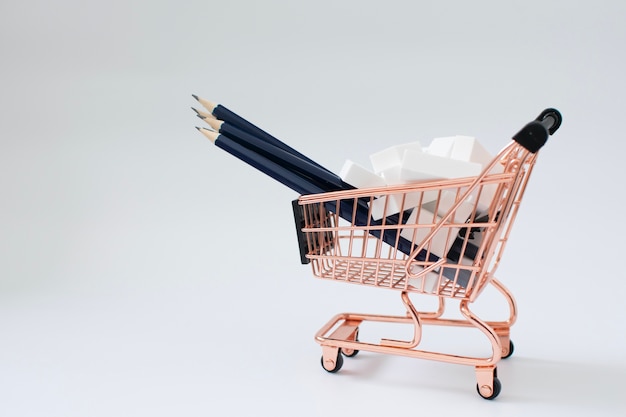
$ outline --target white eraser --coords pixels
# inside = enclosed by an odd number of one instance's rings
[[[456,136],[451,136],[449,137],[445,137],[437,138],[433,139],[429,146],[425,150],[425,152],[434,155],[447,158],[451,155],[455,140],[456,140]]]
[[[374,220],[379,220],[383,218],[415,207],[420,204],[420,195],[423,193],[417,192],[409,193],[392,194],[375,199],[371,204],[371,215]]]
[[[343,181],[358,188],[384,187],[386,184],[385,180],[380,176],[372,172],[350,160],[346,160],[341,170],[339,175]]]
[[[398,165],[382,172],[381,175],[384,179],[387,185],[393,185],[417,183],[434,179],[438,179],[439,178],[418,172],[413,172],[408,175],[406,171],[402,169],[402,165]],[[422,204],[437,198],[437,191],[428,191],[423,193]]]
[[[444,179],[468,177],[478,175],[482,170],[482,166],[477,163],[452,159],[415,151],[408,150],[405,151],[401,166],[401,178],[408,182],[426,179]]]
[[[380,172],[380,175],[384,180],[387,185],[391,185],[404,184],[405,182],[401,177],[401,167],[402,166],[399,165],[386,169]]]
[[[457,193],[449,190],[444,190],[438,199],[433,201],[428,202],[422,205],[422,208],[432,212],[436,212],[439,217],[444,217],[457,202]],[[475,205],[471,202],[471,195],[467,200],[463,201],[457,208],[449,221],[458,224],[466,222],[474,210]],[[462,195],[458,195],[459,199]]]
[[[492,158],[490,154],[474,137],[464,136],[456,136],[450,155],[450,158],[462,161],[477,163],[485,166],[491,162]]]
[[[424,208],[413,210],[405,225],[416,225],[414,224],[424,225],[424,227],[408,228],[404,228],[401,232],[401,236],[417,245],[421,244],[431,232],[434,227],[440,220],[438,216]],[[424,249],[441,258],[445,257],[456,238],[458,234],[459,228],[451,227],[442,227],[432,238]]]
[[[400,165],[403,157],[406,150],[412,150],[418,152],[422,152],[422,148],[420,142],[414,142],[393,146],[378,152],[370,155],[370,159],[374,172],[378,174],[388,169]]]

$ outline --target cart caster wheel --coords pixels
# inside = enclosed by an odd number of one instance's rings
[[[504,354],[502,357],[502,359],[505,359],[511,357],[514,351],[514,345],[512,341],[510,339],[509,341],[509,347],[508,351],[505,356]]]
[[[342,368],[343,364],[343,355],[342,357],[341,349],[339,349],[337,353],[337,357],[333,360],[329,360],[325,361],[323,355],[321,358],[321,364],[324,370],[325,370],[330,373],[335,373],[337,372]]]
[[[483,398],[488,400],[492,400],[496,398],[500,394],[501,388],[501,384],[498,378],[494,376],[493,383],[493,387],[492,391],[488,386],[484,386],[482,392],[480,387],[477,383],[476,387],[478,394]]]
[[[359,350],[353,349],[342,349],[341,351],[344,356],[347,357],[351,358],[356,356],[359,352]]]

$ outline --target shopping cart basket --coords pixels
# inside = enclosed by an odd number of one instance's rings
[[[547,109],[514,136],[512,141],[475,177],[433,181],[385,187],[348,190],[302,196],[293,203],[303,263],[311,263],[314,276],[324,279],[399,291],[407,314],[399,316],[347,313],[338,314],[320,329],[315,337],[322,348],[322,367],[329,372],[337,372],[343,365],[343,356],[355,356],[360,350],[400,355],[475,366],[477,390],[482,398],[493,399],[500,393],[501,385],[497,377],[497,365],[500,359],[509,357],[514,352],[509,330],[517,318],[516,303],[511,293],[494,276],[501,259],[508,237],[539,150],[561,124],[561,115],[556,109]],[[419,349],[424,324],[478,328],[491,343],[492,353],[490,357],[473,357]],[[506,298],[509,309],[508,319],[503,321],[483,321],[469,307],[490,283]],[[360,325],[366,321],[412,324],[412,340],[381,339],[379,343],[361,342],[358,337]],[[437,311],[419,312],[409,297],[411,292],[438,297]],[[446,299],[457,299],[463,319],[446,318]]]

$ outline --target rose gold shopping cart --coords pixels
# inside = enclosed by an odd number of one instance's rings
[[[294,212],[303,263],[311,263],[314,276],[318,278],[400,291],[406,314],[398,316],[367,314],[342,313],[335,316],[319,330],[315,337],[322,348],[322,367],[329,372],[337,372],[343,365],[343,356],[352,357],[361,350],[420,358],[474,366],[479,396],[491,400],[500,394],[501,384],[497,377],[497,363],[514,352],[509,332],[517,317],[515,300],[512,295],[494,276],[501,259],[508,237],[539,150],[561,124],[561,115],[556,109],[545,109],[536,120],[524,127],[478,176],[458,179],[440,180],[386,187],[349,190],[302,196],[294,202]],[[492,345],[491,357],[477,357],[423,350],[419,348],[424,324],[476,328],[484,334]],[[490,283],[507,299],[510,317],[503,321],[483,321],[469,307]],[[381,339],[379,344],[359,341],[359,327],[367,321],[412,324],[412,340]],[[438,297],[438,310],[427,312],[418,311],[409,296],[412,292]],[[462,319],[445,318],[446,299],[457,299]]]

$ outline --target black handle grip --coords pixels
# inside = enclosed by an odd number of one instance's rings
[[[553,108],[548,108],[543,111],[535,120],[538,121],[547,129],[550,135],[554,134],[560,126],[562,121],[562,117],[559,111]]]
[[[548,108],[541,113],[535,120],[529,123],[516,134],[512,138],[529,151],[535,153],[546,143],[548,136],[553,134],[559,127],[562,121],[562,117],[559,111],[552,108]]]

